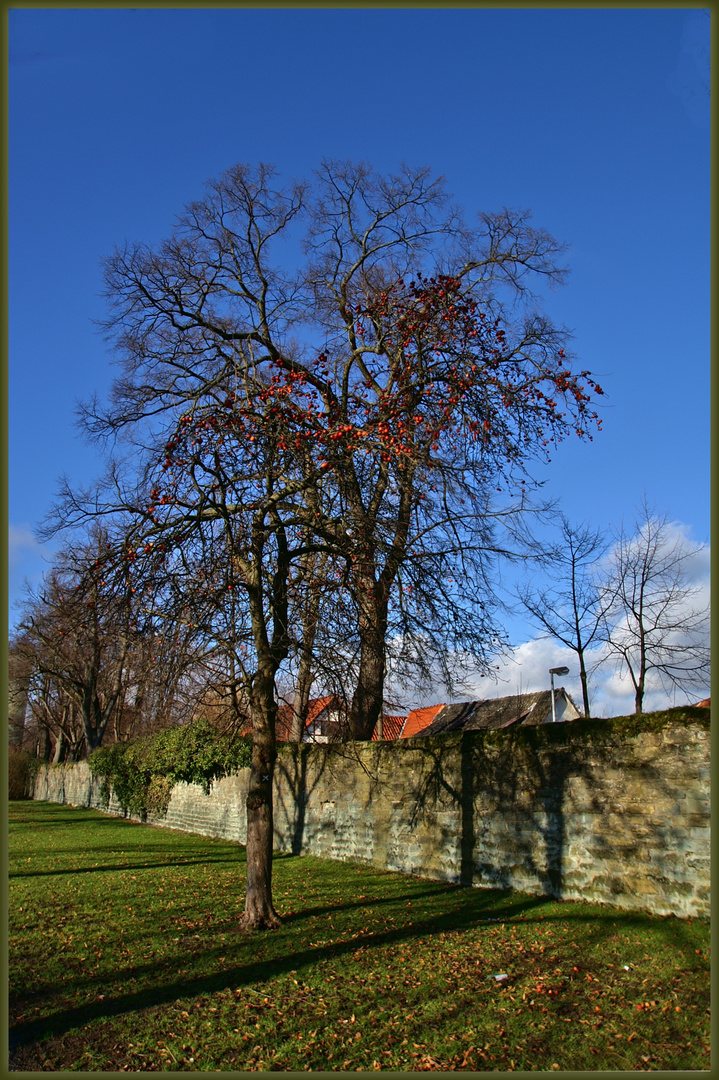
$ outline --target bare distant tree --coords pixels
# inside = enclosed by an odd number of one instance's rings
[[[73,747],[72,757],[87,755],[101,744],[106,729],[122,698],[130,640],[130,604],[131,584],[128,579],[117,589],[109,589],[103,575],[103,561],[107,538],[102,529],[95,528],[89,539],[65,545],[55,564],[36,593],[29,592],[19,629],[23,645],[22,654],[32,669],[31,698],[38,697],[46,711],[51,697],[58,702],[58,710],[53,716],[57,740],[67,740]]]
[[[38,590],[28,590],[13,650],[13,670],[24,671],[31,720],[45,753],[49,738],[54,744],[54,760],[78,760],[103,744],[141,735],[189,717],[194,703],[184,688],[188,671],[198,660],[197,630],[180,619],[162,622],[150,616],[166,598],[140,557],[121,562],[118,570],[113,567],[117,551],[128,548],[123,533],[93,525],[87,535],[76,535],[66,542]]]
[[[616,533],[610,568],[603,587],[602,602],[605,609],[603,637],[619,671],[627,671],[635,691],[635,712],[641,713],[649,673],[655,672],[665,690],[676,688],[685,691],[704,688],[708,682],[710,665],[708,606],[697,607],[701,588],[691,582],[691,561],[699,549],[691,549],[683,537],[674,530],[667,515],[659,516],[644,500],[635,517],[633,534],[628,534],[623,525]]]
[[[549,554],[546,573],[550,585],[539,589],[531,583],[521,586],[516,595],[536,625],[549,636],[573,651],[578,658],[585,716],[590,716],[588,677],[585,659],[586,650],[601,640],[601,631],[608,598],[599,586],[594,572],[597,562],[606,551],[608,543],[605,533],[586,524],[574,525],[562,514],[559,520],[560,540]]]

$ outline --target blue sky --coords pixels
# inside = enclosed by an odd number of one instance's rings
[[[546,300],[551,316],[572,328],[578,363],[595,373],[606,392],[603,432],[591,443],[564,445],[541,474],[569,517],[604,526],[628,518],[644,493],[696,542],[709,538],[709,18],[699,9],[253,9],[52,9],[10,10],[10,287],[9,450],[10,600],[47,565],[31,532],[48,508],[61,472],[80,482],[99,472],[96,451],[76,437],[74,401],[111,384],[111,358],[92,321],[104,315],[100,260],[126,239],[154,243],[166,236],[183,205],[201,193],[203,183],[237,162],[273,162],[285,176],[307,175],[323,157],[366,159],[385,172],[401,163],[430,166],[469,213],[519,206],[532,208],[535,223],[569,244],[570,283]],[[513,625],[515,639],[529,641],[532,631]]]

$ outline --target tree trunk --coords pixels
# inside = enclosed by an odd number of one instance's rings
[[[303,625],[303,632],[298,673],[292,711],[292,719],[290,735],[290,741],[297,744],[301,743],[307,717],[308,709],[313,678],[313,668],[314,648],[320,599],[312,597],[304,614]]]
[[[386,649],[387,617],[390,591],[406,553],[413,498],[413,472],[408,471],[404,478],[394,535],[383,569],[378,575],[374,545],[370,545],[361,553],[355,587],[359,611],[360,663],[357,683],[350,711],[350,732],[352,740],[370,740],[381,718],[384,701],[384,682],[386,671]]]
[[[249,791],[247,796],[246,889],[245,909],[239,925],[242,930],[273,929],[281,924],[273,905],[272,894],[273,813],[273,775],[276,756],[275,730],[276,704],[274,698],[274,681],[271,674],[259,672],[253,682],[251,697],[252,719],[252,754]]]
[[[645,632],[643,622],[643,605],[640,605],[639,611],[637,617],[637,621],[639,625],[639,660],[637,677],[635,685],[635,713],[638,715],[642,713],[647,667]]]
[[[350,730],[351,738],[356,741],[366,741],[370,740],[382,710],[385,668],[384,638],[378,639],[375,634],[369,641],[366,637],[362,639],[358,679],[352,701],[350,715]]]
[[[381,715],[384,701],[386,609],[384,613],[377,610],[370,624],[360,629],[360,662],[357,683],[352,701],[350,713],[350,734],[352,739],[358,741],[370,740]]]
[[[290,741],[300,744],[303,736],[313,680],[313,671],[314,649],[319,616],[321,595],[321,585],[328,558],[324,553],[321,557],[313,556],[306,561],[303,567],[303,572],[309,588],[309,594],[303,610],[302,633],[298,674],[292,714]]]
[[[580,677],[582,690],[584,714],[587,719],[590,715],[590,710],[588,688],[588,678],[584,660],[583,650],[578,649],[578,655],[580,666]]]
[[[311,667],[311,653],[308,663],[305,663],[304,649],[301,657],[292,710],[292,719],[290,735],[290,742],[301,744],[307,716],[313,677]]]
[[[250,706],[252,721],[252,753],[249,790],[246,802],[247,821],[245,910],[240,922],[241,930],[270,929],[280,926],[280,920],[274,908],[272,896],[273,818],[273,776],[276,757],[276,721],[275,674],[290,650],[287,630],[287,586],[289,563],[285,533],[279,516],[275,513],[271,515],[277,546],[277,562],[270,592],[272,619],[272,638],[268,639],[268,622],[264,604],[262,584],[256,571],[251,575],[245,574],[258,665],[250,687]],[[255,520],[253,546],[256,567],[261,567],[266,535],[263,511]]]
[[[64,733],[61,728],[58,732],[56,740],[55,748],[52,760],[53,765],[61,762],[63,758],[64,743],[65,743]]]
[[[42,760],[47,762],[50,760],[51,752],[51,743],[50,734],[48,728],[43,724],[40,730],[38,745],[38,757]]]
[[[8,697],[9,713],[9,747],[20,751],[22,746],[28,702],[29,685],[31,673],[31,667],[29,661],[10,653],[9,662]]]

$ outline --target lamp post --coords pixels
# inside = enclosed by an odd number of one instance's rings
[[[554,674],[563,676],[569,674],[569,668],[565,666],[549,669],[551,684],[552,717],[552,722],[555,723],[556,721],[555,695],[554,684]]]

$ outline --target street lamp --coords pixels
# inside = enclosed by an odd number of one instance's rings
[[[552,722],[555,723],[556,721],[555,695],[554,684],[554,674],[563,676],[569,674],[569,668],[565,666],[549,669],[551,680],[552,717]]]

